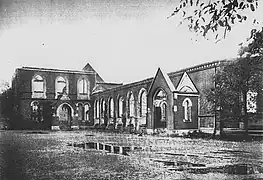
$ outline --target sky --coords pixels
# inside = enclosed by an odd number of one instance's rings
[[[171,72],[203,63],[218,60],[235,57],[237,56],[238,44],[248,37],[251,26],[250,22],[243,23],[235,26],[227,38],[217,43],[213,40],[206,40],[198,38],[198,42],[190,39],[197,39],[194,33],[189,32],[185,25],[178,26],[180,18],[176,17],[167,19],[177,4],[179,0],[0,0],[0,50],[1,54],[0,63],[0,81],[6,81],[10,82],[16,68],[24,66],[80,70],[89,62],[106,82],[128,83],[154,76],[159,66],[166,72]],[[258,10],[254,14],[250,13],[250,17],[263,18],[263,13],[262,4],[260,0],[260,5]]]

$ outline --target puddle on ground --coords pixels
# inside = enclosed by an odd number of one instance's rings
[[[224,165],[212,167],[207,166],[204,164],[194,163],[182,161],[178,161],[158,160],[152,160],[153,162],[162,163],[168,170],[175,171],[187,171],[191,173],[198,174],[217,173],[221,173],[237,175],[242,175],[259,174],[263,173],[263,167],[259,165],[247,164],[238,164]]]
[[[93,134],[86,134],[88,135],[84,135],[87,136],[96,136]]]
[[[49,132],[41,131],[28,131],[30,132],[25,132],[25,134],[49,134]]]
[[[211,153],[218,154],[249,154],[251,153],[247,151],[235,150],[220,150],[216,151],[211,151]]]
[[[171,171],[187,171],[190,173],[196,174],[219,173],[238,175],[242,175],[259,174],[263,173],[263,167],[259,165],[247,164],[230,164],[217,166],[213,166],[199,163],[195,163],[184,161],[172,161],[160,159],[151,159],[151,161],[162,164]],[[141,150],[142,148],[143,147],[129,146],[119,146],[110,144],[95,142],[88,142],[86,143],[68,143],[68,146],[79,147],[77,148],[88,149],[92,149],[109,153],[122,155],[129,156],[128,152],[135,150]],[[185,156],[184,154],[170,153],[159,153],[162,154],[178,156]],[[245,153],[247,152],[239,151],[230,151],[233,153]],[[221,150],[223,151],[218,151],[218,153],[225,153],[229,151],[227,150]],[[196,155],[192,155],[193,156],[198,156]],[[191,155],[187,155],[187,156],[191,156]]]
[[[77,148],[88,149],[92,149],[106,152],[114,154],[118,154],[122,155],[129,156],[128,152],[135,150],[142,149],[141,147],[129,146],[118,146],[109,144],[94,142],[89,142],[85,143],[68,143],[68,146],[79,147]]]
[[[184,161],[178,161],[174,162],[176,161],[161,160],[152,160],[155,162],[163,163],[164,166],[168,166],[179,167],[206,167],[206,165],[204,164],[193,163]]]

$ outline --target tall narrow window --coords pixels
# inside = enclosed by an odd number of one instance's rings
[[[97,100],[96,103],[96,118],[99,118],[100,109],[99,106],[99,100]]]
[[[143,91],[140,96],[140,115],[141,117],[145,117],[147,112],[147,95],[146,91]]]
[[[78,85],[78,93],[82,95],[86,95],[88,92],[88,83],[86,79],[82,78],[80,80],[79,78]]]
[[[85,119],[87,121],[89,121],[89,105],[87,104],[84,105]]]
[[[67,82],[66,81],[63,77],[62,78],[61,76],[57,78],[56,81],[55,87],[56,91],[56,98],[58,98],[62,95],[64,94],[68,94]]]
[[[192,108],[192,103],[190,99],[188,98],[187,98],[183,101],[184,113],[184,121],[186,122],[189,121],[187,122],[191,121],[190,122],[192,121],[191,115],[192,117],[191,106]]]
[[[119,97],[118,102],[118,117],[122,117],[123,113],[123,104],[124,100],[123,97]]]
[[[128,101],[129,109],[129,117],[134,117],[135,115],[135,102],[134,98],[133,93],[130,93]]]
[[[35,101],[31,102],[31,116],[32,120],[36,121],[40,121],[41,115],[40,111],[39,102]]]
[[[167,113],[167,106],[165,102],[164,101],[161,105],[161,119],[162,121],[166,121]]]
[[[94,103],[94,116],[95,120],[97,117],[97,113],[98,109],[97,105],[98,103],[97,104],[98,100],[95,100]]]
[[[112,96],[109,100],[109,117],[112,118],[114,117],[114,102]]]
[[[105,118],[103,117],[105,117],[106,109],[106,104],[104,99],[102,99],[101,104],[101,117]]]
[[[43,77],[39,75],[37,75],[33,77],[32,82],[32,98],[44,98],[46,97],[45,92],[45,83]]]

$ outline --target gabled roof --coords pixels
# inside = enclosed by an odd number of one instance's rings
[[[97,93],[105,90],[114,88],[120,86],[124,85],[121,83],[111,83],[101,82],[97,82],[95,87],[93,88],[92,93]]]
[[[176,88],[176,91],[179,92],[185,92],[198,93],[198,90],[193,82],[187,73],[188,72],[184,72],[184,73],[181,78]]]
[[[101,92],[105,90],[105,88],[100,85],[97,84],[93,89],[92,92],[92,94],[95,93]]]
[[[87,63],[82,70],[86,72],[87,71],[89,71],[90,73],[90,71],[95,73],[96,75],[96,82],[104,82],[104,81],[100,76],[89,63]]]
[[[158,68],[157,72],[149,88],[148,92],[150,92],[151,89],[153,85],[156,80],[157,77],[159,73],[162,74],[163,78],[164,76],[165,81],[167,84],[167,85],[171,91],[172,92],[176,91],[176,90],[171,80],[168,75],[161,70],[161,68]]]

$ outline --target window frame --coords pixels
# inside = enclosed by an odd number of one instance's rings
[[[184,116],[183,121],[186,122],[192,122],[192,102],[190,98],[185,98],[182,104],[182,105],[184,109]]]
[[[69,84],[67,78],[62,76],[57,76],[56,80],[55,81],[55,95],[56,95],[55,99],[57,99],[59,95],[63,95],[64,91],[63,93],[64,88],[66,88],[66,94],[69,94],[69,86],[68,88]],[[62,89],[61,87],[61,92],[58,91],[59,85],[60,84],[61,84],[64,83],[65,85]]]
[[[41,99],[44,98],[45,100],[46,96],[46,83],[45,79],[42,75],[38,74],[36,74],[32,77],[31,84],[31,93],[32,93],[31,97],[33,98],[37,98]],[[39,87],[41,87],[40,91],[39,89],[38,91]],[[38,84],[41,83],[41,85]]]
[[[109,102],[108,100],[109,104],[109,118],[114,118],[114,102],[113,97],[109,97]]]

